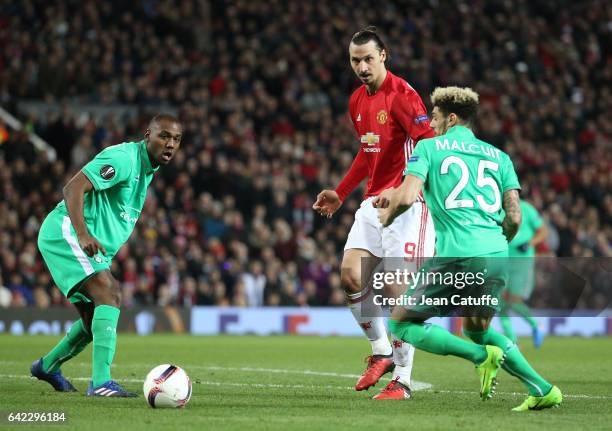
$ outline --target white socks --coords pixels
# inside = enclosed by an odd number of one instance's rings
[[[414,354],[415,350],[413,346],[393,336],[393,347],[389,341],[386,328],[385,321],[381,307],[374,304],[370,301],[365,301],[371,292],[370,289],[365,289],[361,292],[347,295],[350,309],[355,319],[372,345],[372,355],[383,355],[387,356],[393,354],[393,359],[395,364],[395,368],[393,374],[393,379],[399,376],[399,381],[403,384],[410,387],[411,383],[411,376]],[[362,307],[368,309],[364,314]]]
[[[371,292],[369,288],[362,291],[354,294],[347,295],[350,309],[355,319],[360,326],[371,343],[373,355],[390,355],[393,351],[388,339],[382,308],[370,302],[364,302]],[[368,308],[367,312],[363,313],[362,306]],[[366,314],[365,318],[362,314]]]
[[[415,349],[412,345],[393,336],[392,338],[393,344],[393,358],[395,365],[392,380],[399,376],[399,381],[403,384],[409,387],[411,386],[411,374]]]

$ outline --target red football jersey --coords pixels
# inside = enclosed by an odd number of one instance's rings
[[[349,170],[336,189],[341,201],[367,176],[368,180],[365,197],[376,196],[387,188],[396,187],[401,183],[403,172],[416,143],[421,139],[433,137],[434,132],[430,125],[426,109],[419,94],[404,80],[387,71],[387,75],[382,85],[375,94],[369,95],[365,85],[360,86],[352,95],[349,102],[350,117],[360,139],[361,147]]]

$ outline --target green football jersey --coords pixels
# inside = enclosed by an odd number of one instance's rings
[[[94,189],[85,195],[84,204],[84,217],[88,232],[103,245],[107,252],[107,258],[112,258],[119,249],[127,240],[131,234],[139,217],[145,202],[148,187],[159,167],[153,168],[147,153],[145,141],[124,143],[106,148],[82,168],[82,172],[91,182]],[[62,216],[68,215],[64,200],[62,200],[53,211]]]
[[[522,257],[531,257],[535,255],[535,248],[531,245],[525,252],[518,249],[519,246],[526,243],[532,239],[536,231],[542,226],[543,221],[536,209],[532,205],[525,201],[521,200],[520,204],[522,215],[522,222],[516,235],[509,244],[509,256]]]
[[[508,250],[508,245],[501,226],[504,216],[502,205],[503,192],[513,189],[521,189],[512,163],[508,155],[499,149],[476,138],[471,130],[462,126],[454,126],[444,135],[419,141],[409,161],[405,174],[416,176],[424,181],[424,196],[433,218],[437,238],[436,251],[437,256],[446,257],[463,257],[480,256]]]

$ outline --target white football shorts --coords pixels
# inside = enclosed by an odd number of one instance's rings
[[[355,220],[349,233],[344,250],[355,249],[364,249],[376,256],[385,259],[385,270],[394,270],[399,266],[416,271],[426,258],[434,256],[435,250],[435,232],[432,218],[428,209],[424,202],[415,202],[411,208],[395,219],[389,227],[384,228],[377,218],[377,209],[372,206],[372,202],[376,197],[369,197],[362,202],[355,215]]]

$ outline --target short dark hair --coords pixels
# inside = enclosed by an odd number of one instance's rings
[[[437,107],[446,116],[453,113],[459,117],[464,122],[472,126],[476,119],[478,111],[479,95],[469,87],[461,88],[454,86],[449,87],[439,87],[435,89],[431,96],[431,100],[434,107]]]
[[[353,35],[351,39],[351,43],[358,45],[363,45],[373,40],[376,44],[377,48],[379,52],[385,51],[385,52],[388,59],[390,55],[388,48],[379,35],[375,26],[367,26],[367,27],[359,31]]]
[[[149,123],[149,127],[154,124],[159,124],[159,122],[164,121],[172,122],[176,123],[180,125],[181,124],[177,117],[171,114],[163,113],[154,116]]]

